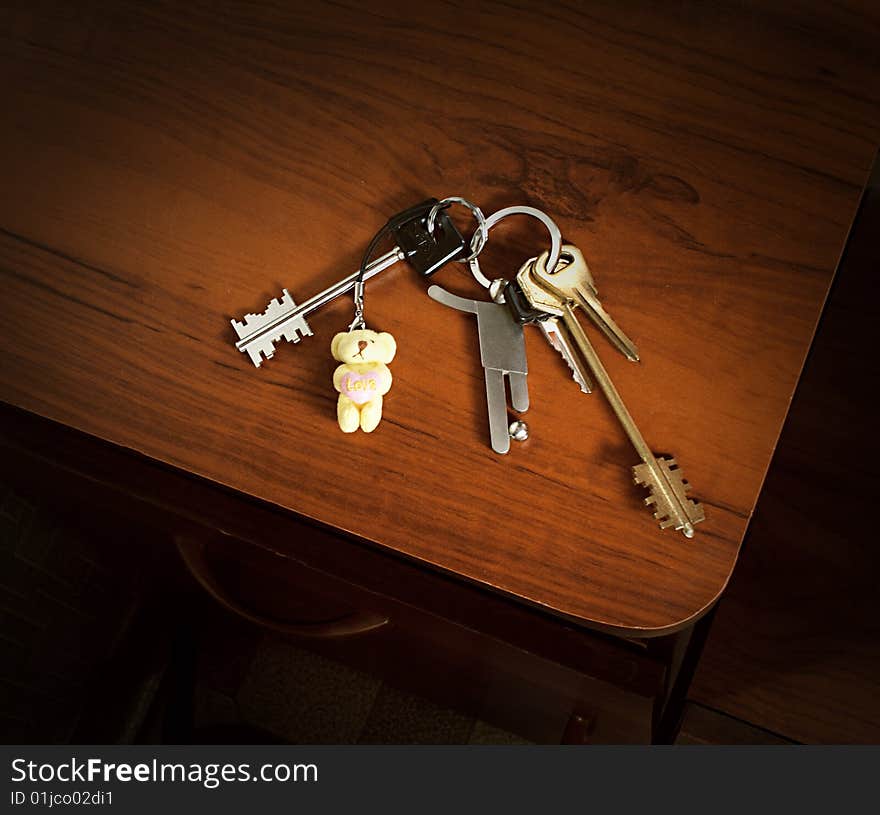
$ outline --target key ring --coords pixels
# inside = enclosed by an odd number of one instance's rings
[[[487,221],[481,209],[462,197],[453,196],[442,199],[430,209],[427,220],[426,227],[429,234],[433,236],[436,224],[436,219],[439,212],[454,203],[461,204],[471,211],[477,223],[477,228],[471,240],[471,254],[464,258],[456,259],[462,263],[468,263],[475,259],[484,247],[488,239],[488,226]]]
[[[550,272],[556,269],[561,253],[561,231],[555,222],[544,212],[536,208],[528,206],[512,206],[499,210],[484,220],[486,232],[503,219],[511,215],[520,214],[532,216],[541,221],[548,229],[551,239],[551,247],[546,266]],[[488,290],[492,284],[481,271],[477,256],[484,247],[488,237],[482,238],[478,244],[477,239],[480,232],[476,232],[471,241],[472,254],[467,259],[472,274],[476,281]]]
[[[364,292],[365,284],[361,279],[355,282],[353,291],[354,293],[353,300],[354,298],[355,312],[354,319],[348,328],[348,332],[365,329],[366,325],[364,317]]]

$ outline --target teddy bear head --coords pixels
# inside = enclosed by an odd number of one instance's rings
[[[396,343],[392,335],[386,332],[381,333],[368,329],[361,329],[337,333],[332,340],[331,349],[332,356],[339,362],[352,364],[373,362],[390,363],[396,352]]]

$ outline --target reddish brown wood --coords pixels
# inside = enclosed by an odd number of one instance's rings
[[[240,497],[219,493],[215,487],[33,416],[3,408],[0,439],[0,475],[13,475],[21,492],[40,496],[87,530],[96,527],[131,546],[132,528],[152,543],[152,552],[175,554],[159,545],[172,535],[202,542],[198,574],[226,608],[260,626],[280,629],[311,649],[375,674],[386,681],[473,714],[539,742],[558,742],[572,710],[589,713],[595,739],[616,743],[649,740],[652,699],[662,691],[667,668],[642,647],[581,629],[476,587],[451,580],[376,550],[297,522],[291,515]],[[201,593],[194,580],[176,603],[161,589],[163,617],[172,617],[181,631],[191,624]],[[389,624],[362,631],[341,631],[330,620],[361,620],[388,619]],[[231,623],[218,604],[207,627],[228,635]],[[233,640],[231,658],[240,659],[241,639]]]
[[[234,593],[236,607],[256,610],[274,620],[285,619],[305,600],[305,608],[295,616],[313,615],[333,606],[327,600],[335,597],[335,604],[364,609],[379,608],[389,623],[353,637],[297,637],[298,644],[382,678],[385,682],[494,723],[536,742],[553,743],[578,737],[564,732],[573,712],[590,720],[590,741],[614,743],[649,743],[653,697],[660,692],[664,671],[661,663],[631,647],[583,632],[569,634],[569,642],[580,647],[564,650],[565,632],[531,615],[508,614],[501,630],[488,598],[484,598],[482,615],[453,593],[445,592],[446,599],[470,612],[467,625],[423,610],[431,601],[429,588],[419,587],[426,602],[419,607],[370,594],[310,569],[294,560],[231,538],[215,538],[207,547],[213,571],[223,575],[227,594]],[[230,622],[219,616],[214,628],[228,629]],[[319,589],[323,596],[316,604],[311,599]],[[536,648],[536,634],[544,641]]]
[[[399,557],[297,520],[291,513],[216,488],[216,486],[20,411],[2,409],[0,418],[9,435],[0,434],[0,461],[15,477],[18,488],[48,499],[83,524],[122,529],[128,524],[153,533],[157,543],[182,534],[210,544],[214,562],[226,560],[226,567],[215,571],[217,580],[233,572],[236,561],[241,563],[238,585],[225,580],[225,594],[250,614],[284,621],[323,620],[356,612],[386,616],[430,644],[436,631],[458,651],[503,648],[509,653],[524,653],[617,686],[642,697],[652,697],[661,690],[666,672],[664,664],[640,645],[596,634],[477,586],[437,574]],[[383,659],[371,649],[372,635],[345,639],[332,654],[344,659],[365,640],[373,662],[365,667],[381,671]],[[404,643],[393,658],[409,666],[411,645]],[[516,674],[516,660],[506,668]],[[382,657],[396,652],[389,647]]]
[[[331,638],[352,636],[369,633],[387,624],[390,620],[385,615],[353,610],[339,603],[330,603],[331,608],[327,612],[328,599],[325,591],[319,591],[314,582],[322,576],[313,570],[303,569],[306,573],[294,593],[287,592],[284,598],[285,617],[274,615],[268,616],[244,605],[234,592],[223,581],[212,562],[207,542],[187,536],[177,536],[175,541],[180,555],[194,579],[218,602],[232,612],[259,626],[294,637],[315,638]],[[298,605],[306,606],[307,618],[286,619],[291,607]],[[263,580],[270,580],[275,574],[271,571],[260,575]],[[236,571],[234,583],[239,583],[240,567]],[[273,565],[279,569],[277,560]]]
[[[684,627],[712,605],[729,578],[809,343],[878,133],[876,20],[843,7],[803,13],[720,3],[673,10],[648,4],[583,9],[580,4],[482,6],[398,3],[364,6],[299,4],[163,5],[94,4],[5,11],[0,53],[4,126],[0,134],[0,259],[4,304],[0,399],[260,499],[404,557],[592,627],[647,637]],[[694,542],[657,529],[628,476],[634,457],[599,396],[581,396],[557,359],[530,331],[531,440],[502,460],[488,449],[474,325],[427,300],[423,282],[401,266],[368,286],[369,319],[398,337],[400,347],[383,425],[374,436],[344,437],[335,426],[329,340],[350,318],[349,304],[337,303],[311,320],[317,337],[285,349],[259,372],[234,350],[227,318],[260,308],[285,285],[301,300],[353,269],[365,242],[389,213],[431,194],[465,194],[486,207],[526,202],[544,207],[585,252],[608,307],[644,352],[642,365],[630,365],[602,343],[599,350],[652,446],[675,452],[708,512]],[[483,266],[491,274],[509,274],[545,240],[539,228],[513,223],[494,232]],[[437,277],[452,290],[477,294],[460,269],[452,266]]]
[[[691,745],[784,745],[792,742],[771,732],[694,703],[688,703],[685,710],[683,723],[676,744]]]

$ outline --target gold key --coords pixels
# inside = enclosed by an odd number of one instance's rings
[[[521,269],[516,279],[533,307],[551,314],[560,315],[577,349],[585,361],[642,461],[632,469],[635,484],[647,487],[651,494],[644,500],[647,506],[655,505],[654,516],[662,529],[673,527],[689,538],[694,537],[694,525],[704,520],[705,516],[702,506],[685,496],[690,487],[685,481],[675,459],[655,457],[636,425],[589,339],[575,316],[574,304],[585,289],[589,289],[595,299],[595,289],[582,256],[575,248],[566,246],[562,249],[570,259],[566,267],[555,276],[552,290],[545,286],[546,266],[539,268],[540,258],[527,262]],[[608,326],[604,319],[611,320],[599,303],[599,311],[592,306],[586,312],[603,327],[606,334],[625,336],[613,322]],[[616,345],[623,350],[623,341]]]
[[[572,301],[576,305],[581,307],[608,337],[614,345],[632,361],[639,361],[637,348],[605,310],[598,298],[594,281],[581,251],[574,245],[563,245],[559,261],[554,270],[548,271],[546,264],[550,253],[546,252],[536,259],[532,274],[544,288],[563,299]]]

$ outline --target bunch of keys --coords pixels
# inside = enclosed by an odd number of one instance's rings
[[[473,275],[489,291],[494,303],[507,306],[510,321],[518,325],[536,324],[549,343],[564,359],[582,392],[590,393],[595,379],[641,460],[632,470],[634,483],[648,489],[649,494],[645,501],[662,529],[673,528],[692,538],[695,525],[705,519],[704,507],[686,496],[691,488],[675,459],[655,456],[642,435],[575,314],[576,307],[584,312],[620,352],[632,361],[640,361],[637,348],[601,305],[593,277],[580,250],[574,245],[560,245],[559,230],[546,214],[530,208],[509,208],[493,215],[486,221],[489,228],[507,215],[520,213],[534,215],[547,225],[551,235],[551,249],[525,262],[514,279],[490,281],[483,276],[475,256],[470,262]],[[447,293],[433,285],[428,294],[443,303]],[[490,400],[490,428],[493,422],[492,404]],[[481,351],[485,341],[481,334]]]
[[[401,259],[427,277],[452,260],[468,263],[474,278],[490,291],[490,302],[461,298],[435,285],[427,289],[430,297],[443,305],[476,316],[480,354],[484,370],[491,448],[499,454],[508,453],[515,424],[508,427],[505,381],[509,384],[511,407],[520,414],[528,409],[527,365],[523,325],[535,324],[549,344],[561,355],[582,392],[589,394],[596,381],[642,461],[632,468],[634,482],[649,489],[646,501],[662,529],[671,527],[693,538],[695,525],[705,519],[703,507],[686,496],[690,488],[674,458],[656,457],[645,441],[576,316],[576,307],[588,315],[618,350],[632,361],[640,360],[637,349],[601,305],[592,275],[579,248],[562,244],[559,227],[543,212],[531,207],[507,207],[486,218],[479,209],[462,198],[431,199],[392,218],[373,240],[358,271],[297,306],[286,288],[281,299],[273,299],[262,314],[250,314],[232,324],[239,338],[236,348],[248,354],[257,367],[273,356],[276,343],[282,338],[295,343],[312,332],[305,317],[338,296],[354,290],[355,318],[347,330],[333,338],[332,353],[341,364],[334,375],[334,385],[339,393],[337,419],[343,432],[372,431],[381,419],[382,399],[392,383],[388,365],[397,346],[391,334],[373,332],[365,326],[363,307],[364,283]],[[536,217],[549,229],[551,249],[525,262],[514,279],[489,281],[482,273],[477,257],[487,243],[489,229],[514,213]],[[477,229],[468,244],[444,210],[453,202],[468,206],[477,221]],[[369,258],[380,237],[393,232],[398,245],[372,262]]]

